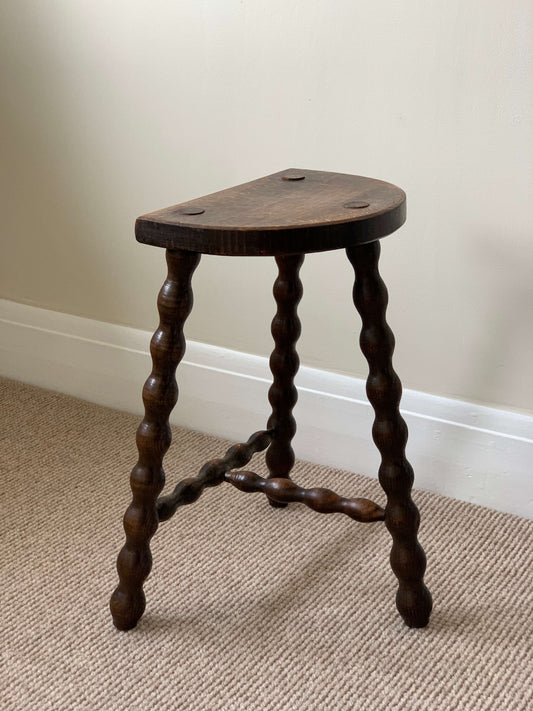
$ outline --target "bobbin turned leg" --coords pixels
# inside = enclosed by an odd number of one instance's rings
[[[299,365],[299,359],[295,346],[301,331],[301,325],[297,313],[297,306],[303,294],[302,284],[299,278],[299,271],[304,259],[302,254],[275,257],[279,272],[274,285],[273,292],[277,306],[277,312],[272,322],[271,329],[275,344],[270,360],[270,368],[273,375],[273,383],[269,391],[269,401],[272,407],[272,413],[267,423],[267,429],[273,430],[273,440],[266,454],[266,463],[270,473],[268,478],[289,478],[289,474],[294,464],[295,458],[291,443],[296,431],[296,424],[292,411],[298,396],[294,381]],[[276,502],[269,498],[270,504],[275,507],[286,507],[286,503]]]
[[[192,252],[167,250],[168,276],[159,293],[157,304],[161,323],[151,339],[152,371],[143,388],[145,415],[137,431],[138,462],[132,470],[130,481],[133,497],[124,517],[124,526],[126,541],[118,556],[117,564],[119,583],[111,598],[110,606],[115,626],[122,631],[134,628],[146,608],[143,584],[151,569],[152,561],[149,543],[159,524],[156,508],[156,500],[164,485],[165,476],[162,466],[163,458],[171,443],[171,432],[168,419],[178,397],[178,389],[175,377],[176,368],[185,351],[183,325],[192,308],[193,296],[191,286],[192,275],[200,259],[200,255]]]
[[[367,382],[367,394],[376,414],[372,432],[374,441],[380,452],[382,460],[379,472],[380,483],[387,495],[387,505],[385,511],[385,522],[393,540],[390,558],[392,568],[400,583],[396,598],[397,607],[406,624],[411,627],[423,627],[427,625],[432,606],[431,596],[423,581],[426,564],[425,554],[417,539],[419,523],[419,513],[410,495],[414,477],[412,468],[405,456],[405,448],[408,434],[406,424],[400,414],[401,383],[392,366],[392,356],[394,348],[394,337],[385,317],[388,300],[387,289],[379,274],[378,267],[380,244],[376,241],[362,246],[347,248],[347,254],[355,272],[355,282],[353,292],[354,303],[362,319],[360,344],[369,366],[369,374]]]

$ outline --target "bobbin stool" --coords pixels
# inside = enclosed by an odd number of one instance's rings
[[[126,541],[118,556],[119,584],[112,596],[110,605],[115,626],[123,631],[134,627],[145,610],[144,584],[152,565],[149,543],[160,522],[170,519],[179,506],[196,502],[204,488],[227,482],[245,492],[264,492],[275,508],[296,500],[321,513],[341,512],[360,522],[384,521],[392,537],[391,566],[398,579],[397,608],[409,627],[424,627],[428,622],[432,605],[430,593],[424,585],[425,555],[417,539],[420,515],[410,496],[414,474],[404,455],[408,429],[399,411],[401,383],[392,366],[394,337],[385,319],[388,293],[378,271],[381,238],[397,230],[405,221],[405,193],[396,186],[377,180],[345,174],[291,169],[140,217],[135,224],[137,241],[166,249],[168,275],[158,296],[160,323],[151,341],[153,368],[143,390],[145,416],[137,431],[138,461],[131,474],[132,501],[124,516]],[[172,439],[168,418],[179,395],[174,373],[186,350],[182,327],[192,307],[191,277],[203,254],[242,256],[274,256],[280,271],[273,288],[278,310],[271,324],[275,347],[270,359],[273,382],[268,393],[272,411],[265,430],[252,434],[246,443],[232,446],[223,457],[206,463],[195,477],[182,480],[170,495],[159,497],[166,478],[161,464]],[[385,509],[366,499],[346,499],[327,489],[303,489],[288,478],[295,458],[291,443],[297,427],[291,412],[298,398],[294,380],[299,364],[295,346],[301,330],[296,307],[303,293],[298,273],[306,253],[345,248],[356,275],[352,298],[363,322],[359,345],[370,366],[366,392],[376,415],[371,435],[382,456],[378,479],[388,498]],[[232,471],[244,467],[256,452],[266,450],[267,479],[247,471]]]

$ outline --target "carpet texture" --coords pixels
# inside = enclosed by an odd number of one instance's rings
[[[146,585],[147,611],[136,629],[126,634],[113,629],[107,603],[116,582],[115,559],[123,540],[121,519],[129,500],[128,474],[136,458],[134,432],[140,418],[18,383],[0,380],[2,416],[0,457],[1,503],[1,607],[0,708],[12,711],[31,709],[251,711],[347,709],[523,711],[531,708],[533,522],[420,491],[414,493],[422,515],[420,537],[429,559],[426,581],[434,596],[434,609],[429,628],[413,631],[404,626],[394,607],[395,580],[388,563],[390,540],[383,523],[360,525],[341,515],[320,515],[299,504],[273,511],[262,494],[244,494],[227,485],[207,490],[196,504],[181,508],[172,520],[162,524],[153,541],[154,567]],[[181,477],[193,475],[207,459],[223,455],[228,443],[194,432],[176,428],[166,467],[169,489]],[[375,479],[298,462],[293,477],[304,486],[327,486],[346,496],[364,496],[385,502]],[[247,467],[264,474],[261,454]]]

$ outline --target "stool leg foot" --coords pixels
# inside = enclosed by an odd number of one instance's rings
[[[129,630],[135,626],[145,610],[144,582],[151,570],[152,560],[149,543],[159,524],[156,508],[156,500],[164,485],[165,476],[162,466],[163,458],[170,445],[171,433],[168,418],[178,398],[178,389],[175,377],[176,368],[185,351],[183,325],[192,307],[193,298],[191,286],[192,275],[201,256],[191,252],[167,250],[168,276],[158,296],[158,309],[161,321],[151,341],[152,371],[143,388],[145,415],[137,431],[138,461],[131,473],[130,481],[133,497],[124,517],[126,541],[118,556],[117,564],[119,583],[111,598],[110,607],[115,626],[121,630]]]
[[[382,461],[379,471],[379,480],[387,496],[385,522],[393,540],[390,558],[391,566],[399,582],[396,600],[397,607],[406,624],[411,627],[423,627],[427,625],[432,607],[431,596],[423,581],[426,564],[425,554],[417,539],[419,523],[419,512],[411,497],[411,492],[414,476],[412,468],[404,455],[408,435],[406,423],[398,412],[402,388],[400,380],[392,367],[392,356],[394,348],[394,337],[385,317],[388,300],[387,290],[378,270],[380,243],[376,241],[371,243],[347,249],[347,254],[356,274],[353,295],[354,303],[362,319],[360,346],[369,364],[369,374],[367,382],[367,395],[376,415],[372,432],[374,441],[380,452]]]
[[[296,424],[292,411],[298,396],[294,381],[299,365],[299,358],[295,347],[301,331],[301,325],[297,313],[297,306],[302,296],[303,290],[299,275],[299,271],[304,259],[304,254],[275,257],[279,272],[273,290],[277,306],[277,311],[272,322],[271,329],[275,347],[270,358],[270,368],[273,375],[273,382],[269,392],[269,401],[272,407],[272,412],[266,428],[273,431],[273,440],[266,454],[266,462],[269,472],[269,478],[288,478],[295,461],[295,456],[291,444],[296,431]],[[276,508],[282,508],[288,505],[269,499],[269,503]]]

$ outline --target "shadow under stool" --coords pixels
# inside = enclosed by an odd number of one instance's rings
[[[427,626],[432,605],[431,596],[423,582],[426,563],[424,551],[418,542],[419,513],[411,497],[414,473],[405,456],[408,429],[399,411],[401,383],[391,364],[395,338],[385,319],[388,293],[378,271],[379,239],[397,230],[405,221],[405,193],[398,187],[378,180],[338,173],[292,169],[142,216],[136,221],[136,238],[140,242],[166,249],[168,275],[157,297],[160,322],[151,341],[152,371],[143,388],[145,415],[137,431],[138,461],[131,474],[132,501],[124,515],[125,543],[118,556],[119,585],[113,593],[110,605],[115,626],[123,631],[134,627],[145,610],[144,582],[153,566],[149,544],[161,521],[169,519],[179,506],[196,502],[204,489],[227,482],[245,492],[264,492],[273,508],[297,501],[320,513],[342,512],[360,523],[384,521],[392,537],[390,563],[398,581],[397,608],[409,627]],[[182,327],[194,303],[190,280],[202,254],[275,257],[279,271],[273,290],[277,308],[271,328],[275,346],[269,362],[274,380],[268,393],[272,411],[264,430],[252,434],[246,443],[232,446],[222,458],[206,462],[197,476],[181,480],[169,496],[160,496],[164,483],[163,458],[171,443],[169,416],[179,396],[174,373],[186,350]],[[362,320],[360,347],[370,366],[366,392],[376,415],[371,433],[382,458],[378,478],[387,498],[385,509],[364,498],[345,498],[323,488],[303,489],[289,478],[295,459],[291,443],[297,428],[292,412],[298,396],[293,382],[300,363],[295,346],[301,330],[296,308],[303,294],[299,273],[305,254],[344,248],[356,274],[352,298]],[[255,453],[266,450],[267,479],[243,469]]]

